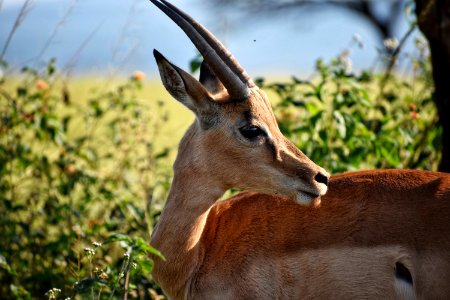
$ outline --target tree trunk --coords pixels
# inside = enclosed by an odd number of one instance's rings
[[[433,77],[435,86],[434,99],[438,110],[439,122],[443,129],[442,136],[442,159],[439,166],[439,171],[450,172],[450,1],[444,0],[416,0],[416,13],[419,27],[426,37],[429,43],[431,54],[433,73]]]

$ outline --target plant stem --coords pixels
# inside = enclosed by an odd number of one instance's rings
[[[89,266],[90,274],[90,278],[93,279],[92,266],[92,258],[89,254]],[[92,300],[95,300],[94,289],[92,285],[91,290],[91,292]]]
[[[404,35],[401,39],[398,45],[392,54],[387,67],[384,75],[382,79],[381,78],[379,94],[377,98],[378,101],[382,96],[387,82],[391,75],[394,66],[397,61],[397,59],[405,43],[409,37],[414,31],[416,29],[416,25],[412,25],[409,29]]]
[[[115,283],[109,299],[110,300],[112,300],[115,292],[123,275],[125,270],[127,270],[129,263],[131,259],[131,253],[130,255],[127,259],[126,257],[123,262],[120,270],[119,275]]]
[[[57,34],[59,30],[66,22],[66,21],[73,10],[77,1],[78,0],[72,0],[68,8],[61,19],[60,19],[50,35],[41,50],[37,57],[37,60],[40,60],[50,45]]]
[[[124,288],[124,294],[122,299],[125,300],[127,300],[128,290],[129,283],[130,269],[130,263],[128,263],[128,265],[125,279]]]
[[[25,0],[20,10],[18,15],[15,20],[14,24],[8,36],[1,53],[0,56],[0,61],[2,61],[4,56],[15,33],[22,23],[26,17],[32,4],[33,0]],[[0,5],[3,4],[3,0],[0,4]]]
[[[97,299],[98,300],[100,300],[101,294],[103,290],[103,287],[100,287],[99,292]]]

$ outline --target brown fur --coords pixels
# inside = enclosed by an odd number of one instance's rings
[[[447,283],[450,273],[450,175],[420,171],[371,171],[345,174],[332,177],[327,194],[321,198],[321,205],[306,207],[284,198],[262,194],[246,193],[222,202],[216,202],[227,188],[236,187],[293,197],[286,182],[293,178],[304,183],[310,181],[318,168],[280,134],[268,102],[256,98],[244,103],[222,104],[217,110],[216,125],[206,130],[197,122],[192,125],[181,142],[178,157],[174,166],[175,175],[170,195],[152,239],[151,243],[166,256],[166,261],[155,260],[154,277],[171,299],[295,299],[299,298],[334,299],[442,299],[450,297],[450,287]],[[268,128],[270,138],[252,143],[239,140],[233,128],[242,126],[249,111],[252,121]],[[413,285],[395,278],[395,264],[399,261],[412,273]]]
[[[447,299],[450,295],[450,211],[450,176],[446,174],[418,171],[386,170],[349,173],[332,177],[328,193],[323,196],[320,207],[304,207],[288,199],[255,193],[243,193],[231,199],[215,203],[210,210],[198,241],[193,247],[196,256],[178,252],[177,256],[187,256],[194,269],[181,289],[173,294],[170,287],[177,286],[177,276],[169,275],[166,282],[159,282],[173,298],[203,299],[406,299],[407,292],[402,295],[396,287],[395,263],[400,261],[409,269],[413,277],[415,299]],[[158,262],[155,266],[156,279],[160,271],[173,262]],[[182,233],[174,233],[177,239],[183,238]]]
[[[174,178],[169,196],[150,243],[162,252],[166,260],[155,259],[153,275],[170,299],[450,299],[450,175],[423,171],[389,170],[348,173],[332,177],[327,191],[326,172],[310,160],[281,134],[266,94],[255,87],[251,88],[249,98],[234,100],[211,74],[203,76],[204,86],[194,78],[155,53],[164,85],[173,96],[196,114],[196,120],[182,139],[174,169]],[[257,192],[241,194],[231,199],[216,202],[231,187]],[[249,125],[256,126],[265,133],[253,138],[246,138],[241,130]]]

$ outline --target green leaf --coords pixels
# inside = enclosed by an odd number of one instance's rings
[[[190,69],[191,73],[193,73],[200,69],[203,59],[201,55],[199,54],[197,54],[190,62]]]
[[[161,152],[160,152],[155,155],[155,159],[159,159],[167,157],[170,152],[170,149],[168,148],[163,149]]]
[[[162,253],[155,248],[149,245],[148,244],[146,248],[145,246],[145,249],[146,253],[150,253],[155,255],[164,261],[166,261],[166,260]]]
[[[84,294],[91,293],[92,289],[93,286],[97,284],[103,286],[107,284],[108,283],[98,278],[92,278],[88,277],[82,279],[75,283],[74,287],[73,288],[73,292],[76,294]]]
[[[5,270],[10,274],[11,274],[11,268],[7,262],[6,258],[2,255],[0,253],[0,268],[4,269]]]
[[[308,102],[307,104],[306,102],[306,109],[310,115],[314,116],[320,113],[322,113],[322,110],[316,104],[312,102]]]
[[[17,96],[20,97],[26,97],[28,92],[28,90],[24,87],[18,87],[17,90]]]
[[[128,236],[123,234],[117,233],[115,233],[111,235],[102,243],[105,244],[106,244],[118,241],[124,241],[128,243],[131,243],[131,238]]]
[[[13,284],[11,284],[10,287],[10,289],[12,293],[16,298],[16,299],[25,300],[31,299],[31,297],[30,293],[21,286],[17,286]]]
[[[323,111],[319,111],[319,112],[312,116],[309,120],[311,124],[312,124],[314,128],[315,127],[317,123],[321,120],[323,113]]]
[[[334,111],[333,114],[337,122],[337,129],[339,134],[341,138],[345,138],[346,136],[346,123],[344,118],[340,112],[338,111]]]

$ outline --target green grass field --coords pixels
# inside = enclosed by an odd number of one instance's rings
[[[158,102],[164,102],[164,109],[168,114],[168,120],[161,129],[160,140],[156,143],[161,147],[175,147],[187,128],[191,124],[194,119],[194,114],[175,100],[170,95],[159,80],[145,80],[142,85],[142,89],[138,91],[137,96],[140,102],[156,108]],[[73,98],[83,101],[87,101],[92,94],[103,88],[107,90],[120,84],[126,81],[128,78],[116,79],[112,82],[100,77],[78,77],[70,80],[70,92],[73,93]]]

